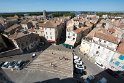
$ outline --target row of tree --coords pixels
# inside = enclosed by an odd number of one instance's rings
[[[99,16],[106,15],[106,14],[110,16],[111,16],[124,15],[124,13],[122,12],[87,12],[83,11],[85,12],[81,12],[81,14],[95,14]]]
[[[42,12],[21,12],[19,13],[1,13],[0,16],[5,17],[9,17],[17,15],[18,16],[24,16],[24,14],[26,14],[30,16],[35,15],[42,15],[44,13]],[[54,17],[65,16],[70,16],[74,17],[75,15],[75,13],[69,12],[46,12],[46,15],[52,14]]]

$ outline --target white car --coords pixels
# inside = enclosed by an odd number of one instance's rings
[[[84,65],[80,65],[76,64],[75,67],[76,68],[80,70],[84,70],[85,68],[85,66]]]
[[[74,60],[80,60],[82,59],[78,56],[74,55]]]
[[[81,65],[85,64],[81,61],[80,61],[75,64],[79,65]]]
[[[99,67],[103,69],[105,69],[105,67],[103,65],[96,62],[94,63]]]
[[[2,66],[2,68],[8,68],[10,62],[5,62]]]
[[[35,57],[37,55],[34,53],[33,52],[32,57]]]

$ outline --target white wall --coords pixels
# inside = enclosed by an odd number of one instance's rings
[[[66,30],[66,39],[67,41],[71,41],[76,42],[77,34],[72,31],[70,31],[70,32]]]
[[[102,39],[96,38],[98,37],[93,37],[93,40],[97,43],[103,45],[104,47],[108,47],[115,51],[117,47],[117,44],[110,42]]]
[[[21,25],[26,31],[28,28],[27,24],[21,24]]]
[[[55,28],[44,28],[44,35],[47,40],[55,41],[56,40],[55,36],[56,32],[55,34]]]
[[[95,61],[100,64],[101,64],[106,67],[110,66],[109,65],[109,63],[113,56],[115,52],[109,49],[108,48],[96,43],[92,42],[89,54],[91,58],[93,55],[95,57]],[[97,37],[96,40],[98,40]]]

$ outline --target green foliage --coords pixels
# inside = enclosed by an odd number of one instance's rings
[[[18,13],[1,13],[0,16],[5,17],[10,17],[16,15],[20,16],[24,16],[24,14],[27,14],[31,16],[34,15],[42,15],[44,13],[42,12],[20,12]],[[51,14],[55,17],[64,16],[69,16],[74,17],[75,15],[75,13],[69,12],[46,12],[47,15]]]
[[[85,12],[81,12],[81,14],[95,14],[99,16],[106,15],[106,14],[111,16],[115,16],[124,14],[124,13],[120,12],[93,12],[83,11]]]
[[[51,14],[55,17],[65,16],[69,16],[74,17],[75,15],[75,13],[67,12],[55,12]]]
[[[124,13],[114,12],[96,12],[96,15],[103,16],[101,15],[106,15],[113,16],[122,15]]]

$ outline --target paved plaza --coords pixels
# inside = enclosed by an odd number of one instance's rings
[[[50,50],[44,50],[46,51],[42,51],[44,52],[42,53],[29,65],[25,69],[29,71],[37,71],[37,70],[41,71],[54,72],[54,73],[68,77],[73,77],[73,56],[71,52],[64,51]]]
[[[62,82],[63,83],[67,83],[60,79],[71,80],[69,79],[65,79],[68,78],[73,77],[73,56],[72,54],[73,50],[71,49],[66,48],[62,45],[50,45],[46,50],[39,52],[38,51],[37,57],[33,60],[31,56],[33,54],[19,55],[9,57],[1,58],[0,57],[0,61],[5,61],[22,60],[30,60],[31,62],[31,64],[30,64],[25,68],[23,70],[17,71],[16,70],[12,71],[8,69],[3,69],[2,72],[7,76],[2,79],[4,79],[8,78],[8,81],[12,81],[14,83],[46,83],[51,83],[51,80],[54,83],[58,83]],[[78,47],[74,49],[75,54],[81,57],[83,62],[84,62],[84,65],[86,65],[86,70],[87,74],[82,77],[85,78],[89,75],[95,75],[104,70],[102,70],[94,64],[88,60],[82,55],[79,52],[79,47]],[[73,83],[72,81],[71,83]],[[75,81],[74,83],[76,83]]]

